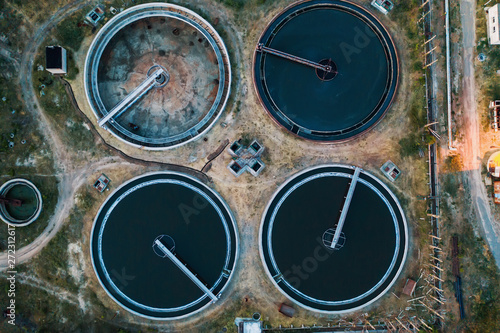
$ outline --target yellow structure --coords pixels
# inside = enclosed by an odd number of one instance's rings
[[[488,171],[492,177],[499,178],[500,178],[500,151],[491,155],[488,161]]]

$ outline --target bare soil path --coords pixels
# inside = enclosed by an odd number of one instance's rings
[[[88,177],[98,171],[115,168],[116,166],[130,165],[130,163],[121,161],[118,157],[108,157],[96,162],[90,163],[80,168],[69,173],[59,174],[58,177],[60,179],[58,203],[54,213],[45,229],[34,241],[22,248],[16,250],[16,264],[20,264],[29,260],[40,252],[55,235],[59,231],[69,214],[74,202],[74,198],[79,188],[88,181]],[[0,271],[6,270],[8,267],[7,252],[0,253]]]
[[[467,185],[475,212],[494,257],[500,269],[500,226],[493,216],[490,208],[485,186],[483,184],[481,174],[481,162],[479,116],[477,109],[477,98],[474,63],[474,50],[476,46],[475,22],[476,10],[476,0],[461,0],[460,6],[462,27],[463,31],[463,85],[462,100],[464,112],[464,129],[465,140],[462,144],[461,150],[465,167],[464,180]]]
[[[118,158],[107,158],[97,162],[90,163],[78,169],[73,165],[71,153],[67,150],[66,146],[61,140],[54,128],[54,124],[50,122],[39,104],[32,86],[32,66],[37,50],[51,29],[68,16],[88,4],[88,0],[77,0],[61,8],[40,25],[31,38],[22,54],[19,73],[21,88],[24,94],[23,99],[25,107],[29,113],[38,119],[41,130],[54,155],[55,166],[57,170],[56,175],[59,181],[59,192],[58,203],[46,229],[31,243],[16,251],[16,265],[27,261],[40,252],[43,248],[57,233],[68,216],[73,203],[72,199],[80,186],[84,183],[90,174],[101,168],[116,166]],[[0,253],[0,271],[8,268],[7,253]]]

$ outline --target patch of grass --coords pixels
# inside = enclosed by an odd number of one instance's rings
[[[235,10],[241,10],[245,5],[246,1],[244,0],[217,0],[222,3],[226,6]],[[265,0],[264,1],[265,3]]]
[[[40,0],[33,1],[21,0],[6,0],[25,15],[29,20],[37,22],[45,21],[54,13],[59,9],[65,5],[69,4],[72,0],[52,0],[48,1]]]
[[[464,323],[464,329],[468,332],[500,332],[500,275],[494,259],[484,239],[475,236],[474,232],[470,224],[465,223],[458,234],[460,251],[462,251],[461,258],[464,270],[463,283],[465,298],[466,306],[469,313]]]
[[[66,79],[69,80],[74,80],[80,71],[78,67],[76,65],[73,53],[73,51],[69,50],[67,50],[67,72]]]
[[[68,272],[68,268],[67,264],[68,260],[68,253],[67,251],[70,240],[75,239],[75,235],[72,232],[74,228],[69,226],[79,222],[74,219],[74,216],[70,216],[70,221],[64,226],[41,252],[36,261],[35,270],[37,276],[42,279],[72,292],[78,292],[78,287],[76,283]]]
[[[443,185],[442,190],[447,193],[452,197],[456,197],[458,193],[458,182],[457,177],[456,175],[448,174],[443,173],[441,176]],[[440,204],[443,205],[443,203]]]
[[[16,306],[16,326],[11,325],[5,320],[0,323],[0,331],[5,333],[30,332],[54,332],[54,323],[60,322],[64,318],[73,318],[82,312],[78,308],[71,304],[58,299],[57,295],[53,295],[41,289],[17,282],[15,294]],[[7,291],[9,287],[6,278],[2,276],[0,279],[0,302],[5,305],[9,300],[7,296]],[[73,320],[71,320],[71,326],[75,325]]]
[[[421,145],[419,141],[419,139],[420,139],[418,135],[414,133],[410,133],[408,136],[399,140],[400,149],[400,153],[402,157],[413,156],[418,154],[419,153],[419,149]]]
[[[39,134],[36,130],[33,120],[23,111],[22,104],[18,94],[16,78],[14,73],[16,72],[15,68],[3,58],[0,58],[0,69],[2,73],[0,77],[0,154],[7,153],[6,155],[16,155],[18,158],[18,152],[28,156],[36,146],[33,142],[37,141]],[[28,146],[21,147],[21,140],[27,140]],[[14,142],[14,148],[9,148],[9,142]],[[30,135],[32,129],[34,135]]]
[[[4,42],[7,46],[15,51],[20,52],[24,48],[26,40],[25,35],[31,28],[24,24],[24,20],[23,15],[10,6],[8,6],[5,0],[0,0],[0,13],[2,17],[0,21],[0,34],[4,36],[6,39]]]
[[[75,197],[76,205],[71,212],[69,217],[62,228],[43,250],[36,259],[35,264],[30,264],[30,270],[40,278],[74,293],[78,291],[78,281],[74,281],[73,277],[68,272],[68,244],[81,240],[84,217],[89,208],[93,206],[95,199],[92,195],[89,188],[83,188]]]
[[[82,24],[84,17],[83,11],[79,11],[79,12],[67,18],[60,23],[55,29],[54,34],[58,41],[61,46],[72,49],[75,52],[79,50],[82,42],[85,37],[91,34],[92,30],[89,26]]]
[[[45,44],[40,49],[39,53],[34,62],[33,77],[33,87],[39,94],[38,99],[43,109],[52,120],[57,124],[57,128],[61,134],[65,142],[75,150],[92,150],[95,148],[93,135],[88,129],[84,127],[82,120],[74,109],[61,82],[55,77],[46,71],[37,71],[37,64],[45,64]]]
[[[487,35],[486,14],[484,10],[484,6],[488,0],[478,0],[477,3],[476,26],[476,35],[477,43],[476,50],[478,54],[482,53],[486,56],[486,60],[483,62],[476,61],[476,74],[480,77],[477,81],[480,87],[480,92],[478,100],[478,110],[481,116],[481,125],[484,131],[490,130],[490,122],[491,116],[489,108],[489,101],[500,99],[500,77],[497,73],[497,71],[500,67],[500,48],[496,45],[489,45]]]
[[[463,168],[463,160],[461,156],[462,155],[456,154],[455,155],[451,155],[446,158],[445,161],[445,170],[448,172],[455,173],[461,171]]]
[[[55,171],[51,152],[38,128],[36,121],[32,116],[24,110],[20,97],[21,93],[15,77],[16,69],[10,64],[4,61],[4,58],[0,58],[0,160],[0,184],[12,178],[17,177],[25,178],[31,181],[38,187],[42,194],[43,204],[41,215],[35,222],[28,226],[16,229],[16,246],[19,248],[33,241],[41,232],[45,228],[57,202],[58,191],[55,177],[51,176]],[[0,249],[6,249],[7,233],[7,224],[0,223]],[[14,147],[9,149],[9,142],[14,142]],[[6,100],[1,100],[3,96]]]
[[[421,26],[416,23],[420,14],[420,9],[421,1],[415,0],[399,2],[390,13],[390,17],[399,24],[398,26],[403,27],[406,36],[410,58],[409,59],[411,71],[412,82],[410,90],[412,93],[408,107],[408,117],[410,121],[410,130],[408,135],[399,141],[400,149],[400,153],[402,157],[415,156],[419,153],[419,148],[426,149],[428,144],[433,142],[433,137],[424,136],[423,141],[421,133],[423,127],[427,122],[425,103],[425,80],[423,76],[422,50],[423,36]]]

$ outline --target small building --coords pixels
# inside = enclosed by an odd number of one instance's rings
[[[46,60],[46,67],[45,65],[47,71],[53,74],[61,75],[67,74],[67,60],[66,51],[63,47],[59,46],[47,46],[45,50]]]
[[[391,0],[373,0],[371,3],[372,6],[376,8],[380,11],[386,15],[393,9],[394,5]]]
[[[500,36],[499,17],[499,13],[500,3],[486,9],[487,21],[487,31],[488,41],[490,45],[500,45]]]
[[[383,173],[389,180],[394,181],[398,178],[401,173],[400,169],[390,160],[388,160],[380,169]]]
[[[103,174],[101,174],[101,175],[96,181],[93,186],[94,186],[95,189],[102,193],[106,188],[108,185],[110,181],[108,177]]]
[[[408,278],[405,285],[403,289],[403,294],[410,296],[412,296],[414,292],[416,286],[416,282],[413,280]]]
[[[500,151],[497,151],[490,156],[487,163],[488,171],[489,175],[494,178],[500,178]]]
[[[261,333],[262,331],[262,323],[260,320],[260,314],[255,312],[252,318],[236,318],[235,320],[235,324],[237,327],[237,332],[240,333]]]
[[[491,110],[491,128],[496,132],[497,132],[500,126],[500,100],[494,100],[496,101],[491,101],[489,107]]]
[[[494,192],[493,197],[494,195],[494,200],[495,204],[500,204],[500,181],[495,181],[494,184]]]
[[[101,20],[104,16],[104,7],[101,5],[96,5],[90,12],[89,11],[85,17],[85,21],[92,25],[93,26],[97,26],[99,20]]]

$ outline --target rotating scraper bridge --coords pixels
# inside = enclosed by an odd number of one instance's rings
[[[225,44],[213,27],[199,15],[185,8],[171,4],[157,3],[151,3],[133,7],[116,16],[101,29],[90,47],[86,60],[84,77],[86,96],[100,126],[108,130],[120,140],[137,147],[154,150],[168,149],[191,141],[208,131],[219,117],[226,105],[230,91],[231,71],[228,53]],[[202,34],[213,50],[218,68],[217,90],[216,95],[210,107],[193,126],[188,127],[177,133],[160,137],[150,137],[135,132],[116,119],[124,114],[151,89],[169,89],[169,68],[153,64],[145,80],[122,100],[112,108],[106,107],[99,87],[100,83],[98,74],[103,54],[111,39],[127,26],[141,20],[157,17],[181,21],[192,27]],[[175,67],[176,63],[167,65]]]

